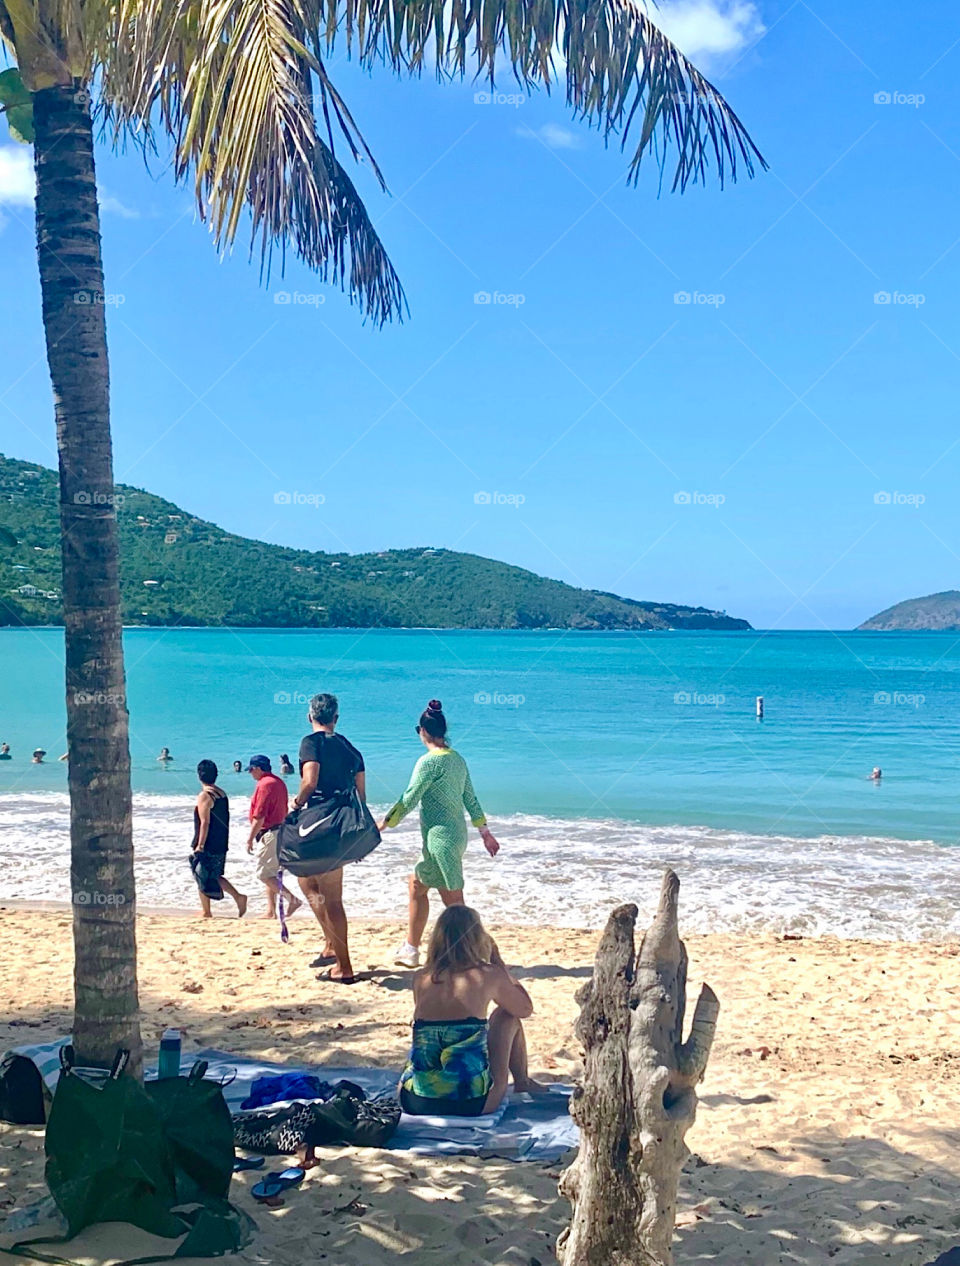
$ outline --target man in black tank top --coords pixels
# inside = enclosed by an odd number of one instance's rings
[[[224,892],[228,893],[236,903],[239,917],[244,917],[249,899],[224,878],[224,869],[229,837],[229,799],[216,784],[219,769],[212,760],[201,760],[196,768],[201,786],[194,809],[194,832],[190,862],[191,868],[198,887],[203,917],[208,918],[212,916],[211,900],[222,900]]]
[[[361,800],[365,802],[365,768],[362,755],[349,741],[335,731],[338,719],[338,700],[333,694],[318,694],[311,699],[308,717],[312,731],[302,739],[299,754],[301,785],[293,804],[295,809],[355,786]],[[325,947],[311,966],[335,963],[318,978],[337,983],[354,984],[354,976],[348,945],[348,926],[342,899],[343,867],[324,874],[299,878],[300,887],[325,933]]]

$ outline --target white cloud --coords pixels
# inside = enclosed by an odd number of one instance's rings
[[[0,146],[0,206],[33,206],[35,193],[35,185],[32,149],[25,146]]]
[[[695,63],[702,67],[722,65],[762,36],[766,30],[757,5],[749,0],[663,0],[659,7],[648,10],[651,20]]]
[[[517,134],[527,139],[537,139],[552,149],[571,149],[578,148],[583,144],[583,139],[580,133],[570,128],[548,122],[537,129],[523,127],[517,128]]]
[[[108,193],[101,187],[98,191],[100,209],[102,213],[117,215],[125,219],[134,219],[139,218],[140,214],[137,210],[130,208],[118,198]]]
[[[32,148],[20,145],[0,146],[0,207],[7,206],[33,207],[35,198],[35,181]],[[131,208],[101,187],[99,191],[100,208],[103,213],[114,214],[126,219],[139,218],[140,212]]]

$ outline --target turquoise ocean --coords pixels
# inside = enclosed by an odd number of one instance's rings
[[[186,862],[197,759],[216,759],[236,818],[245,819],[251,779],[230,767],[256,753],[296,756],[310,694],[327,689],[341,697],[341,729],[365,754],[370,802],[384,808],[400,794],[421,748],[413,727],[428,698],[440,697],[503,851],[494,862],[475,844],[467,860],[468,898],[498,921],[596,926],[619,900],[653,901],[662,864],[673,865],[682,878],[685,925],[689,930],[767,930],[909,939],[960,936],[960,638],[951,635],[805,632],[621,633],[338,630],[136,630],[125,633],[132,752],[139,901],[144,906],[193,906],[196,900]],[[11,744],[14,760],[0,763],[0,899],[69,900],[66,780],[61,630],[1,630],[0,739]],[[408,819],[365,864],[347,871],[345,895],[354,917],[403,917],[403,879],[418,854],[417,823]],[[239,822],[234,832],[228,875],[255,891]],[[49,753],[43,766],[28,763],[38,745]],[[175,758],[166,768],[155,759],[164,744]],[[884,770],[879,786],[866,777],[876,764]],[[765,719],[756,720],[756,696],[764,697]]]

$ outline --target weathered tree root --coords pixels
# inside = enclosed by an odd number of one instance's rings
[[[634,937],[638,908],[630,903],[612,911],[596,955],[593,977],[576,994],[581,1008],[575,1031],[585,1050],[583,1081],[574,1094],[570,1110],[581,1131],[580,1153],[560,1178],[560,1191],[573,1205],[571,1225],[559,1237],[557,1253],[561,1266],[671,1266],[679,1175],[688,1151],[683,1140],[696,1115],[696,1085],[703,1077],[715,1032],[720,1003],[705,984],[696,1004],[688,1038],[683,1040],[688,955],[678,933],[679,878],[669,869],[665,872],[657,914],[636,955]]]

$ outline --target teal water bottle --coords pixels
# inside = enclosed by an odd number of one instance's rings
[[[158,1079],[178,1077],[180,1073],[181,1049],[181,1035],[179,1029],[167,1028],[161,1036],[158,1066]]]

